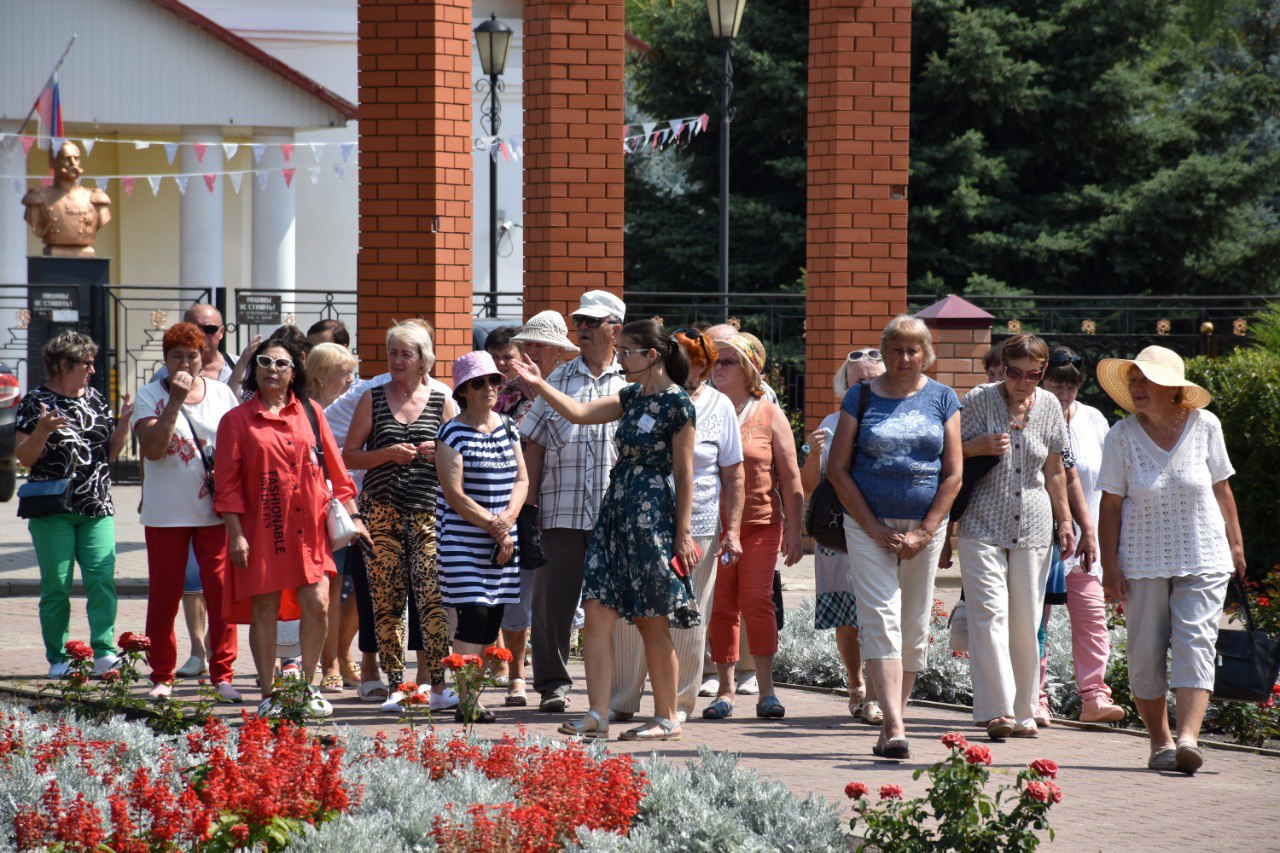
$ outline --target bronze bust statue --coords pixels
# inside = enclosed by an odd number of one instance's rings
[[[36,236],[44,241],[44,255],[58,257],[90,257],[96,255],[93,246],[98,230],[110,221],[110,198],[100,189],[89,189],[78,184],[81,176],[80,151],[76,145],[67,140],[57,152],[50,155],[50,163],[54,171],[54,185],[29,190],[22,199],[25,210],[24,217]]]

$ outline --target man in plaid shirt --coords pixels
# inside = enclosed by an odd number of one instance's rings
[[[520,435],[528,441],[524,451],[530,486],[527,502],[539,506],[544,550],[548,562],[534,573],[532,599],[533,688],[541,695],[540,711],[565,712],[572,680],[567,671],[572,624],[582,590],[585,553],[617,454],[614,439],[617,423],[575,426],[539,399],[520,424]],[[552,371],[547,382],[576,401],[584,403],[619,393],[626,383],[614,354],[626,313],[623,301],[607,291],[588,291],[582,296],[579,309],[570,316],[582,354]]]

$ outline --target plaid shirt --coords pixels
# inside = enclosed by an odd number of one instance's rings
[[[550,408],[544,399],[539,399],[520,423],[520,432],[523,437],[544,447],[545,453],[539,496],[541,524],[544,529],[559,528],[582,530],[592,530],[618,453],[614,439],[617,422],[599,425],[574,425]],[[575,400],[584,403],[618,394],[627,383],[616,360],[595,378],[580,357],[557,367],[546,380],[554,387]]]

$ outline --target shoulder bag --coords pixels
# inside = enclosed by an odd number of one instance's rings
[[[815,489],[810,499],[805,518],[805,527],[810,536],[820,545],[830,550],[847,553],[843,522],[845,510],[829,480],[824,476]],[[856,460],[858,437],[870,399],[869,384],[865,381],[859,383],[860,391],[857,420],[858,428],[854,435],[852,460]]]
[[[538,507],[526,502],[520,509],[516,522],[518,545],[520,556],[520,568],[526,570],[534,570],[548,563],[541,542],[541,533],[538,518]],[[513,447],[518,446],[519,439],[515,436],[510,419],[500,414],[508,437]]]
[[[1280,674],[1280,640],[1263,631],[1256,630],[1244,585],[1237,575],[1232,574],[1228,594],[1234,591],[1241,602],[1246,630],[1220,629],[1216,640],[1214,689],[1211,698],[1219,701],[1266,702],[1272,698],[1272,691]]]
[[[305,412],[315,438],[315,449],[325,482],[331,494],[326,509],[326,527],[332,548],[335,552],[347,546],[358,537],[359,533],[352,518],[344,506],[334,497],[331,479],[328,470],[322,442],[319,435],[318,422],[309,398],[300,396],[299,401]]]
[[[75,457],[72,453],[72,469],[65,478],[37,481],[28,481],[17,489],[18,504],[17,517],[27,519],[74,513],[71,504],[71,488],[75,467]]]
[[[962,483],[950,510],[949,517],[951,522],[958,522],[966,510],[974,489],[978,483],[992,470],[998,465],[1002,457],[998,456],[985,455],[963,458]]]

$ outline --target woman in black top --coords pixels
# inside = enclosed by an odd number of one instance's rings
[[[381,709],[398,714],[403,693],[398,689],[404,674],[404,625],[401,617],[410,591],[422,632],[426,661],[432,685],[431,711],[455,707],[457,695],[445,689],[442,659],[449,653],[448,623],[438,579],[436,543],[436,503],[438,484],[435,462],[435,438],[442,422],[453,417],[455,408],[445,395],[428,387],[425,375],[435,361],[430,338],[418,324],[400,323],[386,333],[390,382],[368,390],[358,402],[342,455],[349,468],[366,470],[359,506],[374,543],[365,560],[379,656],[391,689]]]
[[[65,494],[68,512],[27,519],[41,574],[40,619],[50,677],[62,677],[69,671],[65,647],[69,634],[70,602],[74,565],[79,561],[86,592],[90,639],[95,658],[95,672],[101,675],[116,665],[113,636],[116,612],[114,515],[108,461],[117,457],[125,445],[132,408],[129,394],[124,395],[120,420],[114,423],[107,401],[88,384],[95,372],[96,343],[87,336],[70,330],[51,339],[42,350],[47,382],[25,395],[16,415],[16,455],[18,462],[30,469],[29,483],[71,478]]]

